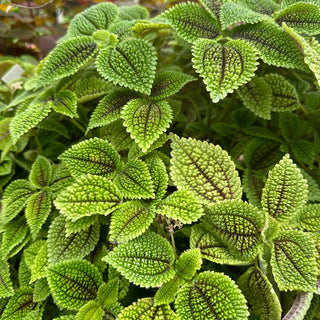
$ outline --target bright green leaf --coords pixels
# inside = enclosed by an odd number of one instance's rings
[[[180,277],[176,274],[173,278],[163,284],[157,291],[154,297],[154,304],[155,306],[166,305],[173,302],[174,301],[178,291],[183,282]]]
[[[190,249],[183,252],[175,264],[175,268],[177,272],[177,273],[182,279],[191,280],[195,275],[197,271],[201,268],[202,262],[200,249],[196,248],[192,249]]]
[[[121,6],[119,9],[119,20],[125,20],[129,21],[134,20],[147,20],[149,16],[149,12],[148,11],[145,7],[137,5],[131,5],[129,6]]]
[[[10,277],[9,263],[6,261],[1,259],[0,262],[0,298],[2,299],[6,297],[12,296],[14,294],[13,285],[12,281]]]
[[[308,231],[312,231],[316,232],[320,230],[320,204],[310,204],[303,206],[299,211],[298,209],[297,217],[297,221],[301,227],[302,228]]]
[[[102,320],[104,315],[104,311],[103,310],[99,303],[95,301],[89,301],[89,302],[80,308],[77,314],[75,319],[78,320]]]
[[[35,282],[34,291],[34,301],[37,302],[41,302],[46,300],[50,294],[50,289],[46,278],[41,278]]]
[[[114,304],[118,301],[119,281],[118,279],[112,279],[107,282],[109,283],[103,283],[99,288],[98,293],[97,300],[102,307],[105,308]]]
[[[48,186],[51,180],[52,174],[52,170],[50,162],[44,157],[40,155],[39,154],[32,166],[31,171],[29,177],[30,182],[32,183],[34,187],[39,188],[45,187]]]
[[[31,276],[30,283],[31,283],[39,279],[47,277],[46,276],[46,269],[48,265],[48,259],[47,254],[48,252],[47,247],[47,243],[45,243],[38,252],[36,256],[33,261],[33,263],[31,267]]]
[[[55,97],[54,103],[52,106],[55,111],[71,118],[78,117],[77,110],[77,97],[75,93],[69,90],[63,90],[58,93]]]

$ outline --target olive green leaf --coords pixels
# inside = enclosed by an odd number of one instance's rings
[[[154,304],[155,306],[166,305],[173,302],[174,301],[178,291],[183,282],[179,275],[176,274],[173,278],[163,284],[157,291],[154,297]]]
[[[24,260],[29,269],[31,269],[33,262],[39,251],[45,244],[47,242],[44,240],[35,240],[37,241],[33,241],[28,247],[24,249],[23,256],[24,256],[23,260]]]
[[[155,287],[159,286],[171,278],[174,274],[173,266],[174,258],[174,254],[171,246],[168,241],[157,234],[147,231],[139,237],[134,239],[127,243],[121,244],[112,251],[105,257],[103,259],[116,269],[130,281],[137,285],[144,287]]]
[[[70,220],[75,221],[85,216],[89,216],[97,214],[106,215],[112,212],[122,200],[122,196],[117,186],[108,179],[101,176],[83,175],[76,182],[60,193],[54,202],[55,206]]]
[[[129,39],[121,42],[115,47],[108,47],[101,50],[100,51],[96,61],[96,67],[101,76],[115,84],[123,86],[146,94],[150,94],[152,85],[154,79],[156,66],[157,57],[156,52],[152,45],[141,39]]]
[[[34,298],[33,298],[35,302],[41,302],[46,300],[50,294],[50,289],[46,278],[41,278],[35,282],[34,289]]]
[[[207,271],[197,275],[191,283],[186,283],[179,291],[175,303],[178,319],[184,320],[209,319],[231,319],[244,320],[248,318],[249,313],[246,305],[246,301],[243,295],[232,279],[221,273],[216,273],[211,271]]]
[[[302,228],[308,231],[318,232],[320,229],[320,204],[309,204],[304,206],[299,210],[298,211],[296,219],[301,228]]]
[[[314,147],[314,143],[310,141],[303,140],[303,139],[293,141],[291,145],[290,143],[290,148],[292,152],[292,153],[296,160],[306,164],[310,166],[312,166],[316,156],[316,151]]]
[[[191,280],[195,275],[197,271],[201,268],[202,262],[200,249],[196,248],[192,249],[190,249],[183,252],[179,257],[175,264],[175,268],[177,273],[182,279]]]
[[[277,296],[270,282],[260,269],[254,267],[250,267],[243,275],[241,275],[238,279],[237,283],[242,292],[245,296],[255,312],[261,320],[271,320],[269,319],[277,320],[281,320],[281,305]]]
[[[59,157],[69,169],[71,174],[75,177],[78,177],[84,174],[103,175],[101,176],[109,177],[113,176],[115,172],[119,167],[120,163],[120,156],[112,145],[103,139],[97,138],[87,140],[83,141],[73,146],[66,151]]]
[[[74,221],[73,221],[70,219],[66,218],[65,225],[65,232],[67,237],[69,237],[72,233],[76,233],[85,229],[86,229],[98,221],[98,219],[99,215],[94,215],[90,216],[84,216],[81,218]]]
[[[51,180],[52,174],[52,170],[50,162],[44,157],[40,155],[39,154],[32,166],[29,176],[29,180],[35,188],[42,188],[48,186]]]
[[[47,258],[48,248],[47,243],[45,243],[40,249],[37,254],[33,261],[31,268],[31,276],[30,283],[31,283],[39,279],[47,277],[46,276],[46,269],[48,265],[48,256]]]
[[[300,171],[290,158],[287,153],[280,162],[269,172],[267,181],[263,190],[261,203],[264,210],[270,215],[280,221],[285,221],[294,217],[298,209],[299,209],[305,204],[308,197],[308,186],[307,182],[303,177]]]
[[[149,12],[148,11],[145,7],[138,5],[132,5],[128,6],[121,6],[119,9],[119,15],[118,19],[121,20],[131,21],[132,20],[147,20],[149,16]]]
[[[269,15],[271,16],[272,15],[274,11],[278,11],[280,9],[280,5],[274,1],[272,0],[238,0],[238,2],[254,11],[258,12],[262,14]]]
[[[192,191],[202,198],[203,203],[209,203],[216,202],[228,199],[240,199],[242,195],[241,183],[234,165],[226,151],[222,150],[220,146],[216,146],[206,142],[202,142],[191,138],[187,139],[172,135],[171,138],[172,142],[171,165],[171,171],[170,173],[175,185],[180,189],[186,189]]]
[[[75,319],[78,320],[102,320],[104,315],[104,311],[100,304],[98,302],[94,301],[90,301],[80,308],[77,314]]]
[[[219,17],[220,11],[222,4],[222,0],[200,0],[199,2],[203,5],[210,14],[210,15],[214,17],[214,18]]]
[[[61,90],[55,97],[55,98],[54,102],[52,106],[55,111],[71,118],[78,117],[77,110],[77,97],[75,93],[69,90]]]
[[[244,172],[243,178],[242,181],[242,185],[245,193],[250,203],[260,209],[262,208],[261,204],[261,200],[262,192],[264,185],[264,177],[253,173],[250,169],[247,168]]]
[[[319,296],[315,296],[312,292],[298,292],[298,293],[290,309],[284,317],[283,319],[305,320],[311,319],[314,318],[312,314],[315,311],[311,309],[315,308],[312,305],[313,297],[317,297]],[[317,309],[315,312],[318,313]]]
[[[98,293],[97,300],[102,307],[105,308],[114,304],[118,301],[119,281],[118,279],[112,279],[107,282],[109,283],[103,283],[99,288]]]
[[[294,4],[298,2],[303,2],[299,0],[282,0],[281,3],[281,8],[285,8]],[[320,4],[319,0],[306,0],[302,1],[305,2],[310,3],[308,2],[314,3],[320,5]]]
[[[88,301],[93,300],[97,297],[98,288],[102,283],[102,278],[97,268],[89,262],[85,260],[76,259],[74,260],[70,260],[58,262],[57,264],[51,265],[47,268],[47,278],[52,295],[59,307],[76,310],[85,305]]]
[[[200,39],[195,42],[193,49],[193,61],[195,70],[199,73],[207,87],[211,98],[214,103],[226,97],[228,93],[232,93],[236,89],[249,81],[253,77],[258,64],[258,56],[254,47],[250,44],[241,40],[228,40],[225,44],[221,44],[213,40]]]
[[[52,167],[52,176],[50,184],[50,190],[52,191],[54,199],[57,194],[70,185],[74,182],[74,180],[71,176],[70,172],[66,166],[62,163],[58,163],[60,164],[54,165]]]
[[[6,261],[2,259],[0,261],[0,298],[2,299],[13,295],[14,294],[13,285],[12,281],[10,277],[9,263]]]

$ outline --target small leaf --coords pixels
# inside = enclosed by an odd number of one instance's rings
[[[155,50],[151,44],[141,39],[130,39],[120,42],[115,48],[109,47],[101,50],[96,61],[96,67],[101,76],[114,83],[142,93],[149,94],[151,89],[155,74],[156,64],[157,58]]]
[[[280,9],[280,5],[274,1],[272,0],[240,0],[239,2],[252,10],[260,13],[263,14],[271,16],[274,12],[274,11],[278,11]]]
[[[50,189],[54,195],[58,194],[60,192],[71,184],[74,180],[71,176],[70,172],[67,168],[63,163],[60,163],[57,165],[52,166],[52,176],[50,184]]]
[[[48,265],[48,261],[47,254],[48,252],[47,247],[47,243],[45,243],[38,252],[35,258],[31,267],[31,276],[30,283],[31,283],[39,279],[47,277],[46,276],[46,269]]]
[[[63,90],[58,93],[55,97],[54,103],[52,106],[55,111],[71,118],[78,117],[77,110],[77,98],[76,94],[69,90]]]
[[[102,307],[105,308],[109,306],[114,305],[118,300],[119,283],[118,279],[113,279],[108,281],[108,283],[103,283],[99,288],[98,293],[97,300]]]
[[[116,186],[108,179],[100,176],[84,175],[78,179],[75,183],[59,194],[57,198],[54,202],[55,206],[69,219],[75,221],[85,216],[89,216],[97,214],[106,215],[113,211],[118,204],[122,201],[122,195]]]
[[[35,282],[34,291],[34,301],[37,302],[41,302],[46,300],[50,294],[50,289],[46,278],[41,278]]]
[[[171,176],[178,189],[187,189],[199,195],[204,203],[209,203],[221,201],[227,199],[240,199],[242,195],[241,183],[234,164],[228,154],[218,146],[192,139],[179,138],[178,136],[172,135],[171,172]]]
[[[249,313],[246,304],[246,300],[232,279],[221,273],[207,271],[197,275],[192,282],[185,284],[179,291],[175,303],[177,315],[179,320],[201,319],[219,319],[217,320],[231,319],[244,320],[248,318]]]
[[[99,286],[102,284],[102,278],[97,268],[89,262],[85,260],[76,260],[62,261],[54,265],[50,265],[47,269],[47,278],[52,295],[59,307],[76,310],[83,306],[87,302],[96,298]]]
[[[128,6],[121,6],[119,9],[119,15],[118,19],[121,20],[131,21],[134,20],[146,20],[149,18],[149,14],[148,10],[144,7],[139,5],[132,5]]]
[[[12,281],[10,277],[9,263],[6,261],[1,259],[0,262],[0,299],[2,299],[13,295],[14,294],[13,285]]]
[[[250,80],[253,76],[258,64],[257,59],[258,57],[255,48],[250,44],[241,40],[230,40],[224,44],[211,40],[199,39],[201,40],[196,41],[193,50],[193,61],[195,70],[200,74],[210,93],[211,100],[215,103],[226,97],[228,93],[232,93],[236,89]]]
[[[48,186],[51,180],[52,175],[52,171],[50,163],[46,158],[40,155],[39,154],[32,166],[29,178],[30,181],[35,188],[40,188]]]
[[[104,312],[102,308],[98,302],[94,301],[90,301],[80,308],[77,314],[75,319],[78,320],[102,320],[104,315]]]
[[[155,287],[159,286],[174,276],[174,271],[172,267],[174,260],[174,256],[172,248],[168,241],[157,234],[147,231],[139,237],[134,239],[127,243],[121,244],[112,251],[103,259],[116,269],[130,281],[137,285],[144,287]]]
[[[177,273],[182,279],[191,280],[195,275],[198,270],[200,270],[202,263],[201,254],[200,249],[196,248],[194,249],[190,249],[183,252],[180,256],[178,260],[175,264],[175,268],[177,272]]]
[[[320,204],[310,204],[303,206],[299,211],[298,209],[297,217],[297,221],[301,227],[302,228],[308,231],[312,231],[317,232],[320,230]]]
[[[173,302],[181,285],[183,282],[179,276],[175,274],[174,278],[171,279],[163,284],[157,291],[154,297],[154,304],[155,306],[166,305]]]

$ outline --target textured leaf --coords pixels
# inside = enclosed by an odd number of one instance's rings
[[[171,279],[163,284],[157,291],[154,297],[154,304],[155,306],[166,305],[173,302],[181,285],[183,282],[179,276],[175,274],[174,278]]]
[[[52,295],[58,306],[69,309],[76,310],[85,305],[88,301],[96,298],[99,286],[102,284],[102,278],[97,268],[89,262],[85,260],[76,260],[62,261],[47,268],[47,278]]]
[[[305,204],[308,197],[308,187],[307,182],[303,177],[300,171],[287,154],[283,158],[269,173],[268,178],[262,193],[262,206],[264,210],[279,221],[285,221],[295,216],[297,210],[301,208]]]
[[[215,204],[205,209],[206,216],[204,218],[206,228],[222,241],[230,249],[231,253],[240,259],[252,259],[256,257],[261,248],[262,239],[261,237],[261,233],[266,223],[265,214],[261,211],[250,204],[237,200],[230,200]]]
[[[149,227],[155,217],[156,212],[141,202],[136,200],[137,201],[130,201],[126,202],[121,205],[113,212],[111,220],[110,229],[110,233],[109,241],[112,242],[121,243],[126,242],[139,236]]]
[[[25,216],[29,227],[31,232],[32,237],[34,240],[37,236],[42,226],[45,222],[51,211],[52,206],[51,203],[51,199],[52,197],[50,189],[44,189],[39,192],[34,194],[29,198],[25,212]]]
[[[115,90],[110,93],[103,98],[99,103],[97,107],[91,116],[88,126],[89,130],[90,129],[107,125],[110,123],[115,121],[120,118],[120,114],[121,110],[129,101],[138,97],[138,95],[131,91],[124,89],[118,89],[120,90]]]
[[[101,176],[109,177],[113,176],[115,172],[119,167],[120,161],[120,156],[111,144],[104,140],[98,138],[94,138],[79,143],[73,146],[66,151],[59,157],[66,165],[74,177],[78,177],[84,174],[103,175]]]
[[[308,231],[312,231],[316,232],[320,230],[320,204],[309,204],[304,206],[299,210],[298,211],[297,216],[297,220],[300,226],[304,229]]]
[[[236,319],[238,320],[247,319],[249,314],[247,308],[245,298],[232,279],[221,273],[207,271],[197,275],[191,283],[187,283],[179,290],[175,305],[178,318],[182,320],[211,319]]]
[[[297,161],[300,161],[312,167],[314,160],[315,162],[316,153],[313,142],[300,139],[302,140],[297,140],[292,142],[290,145],[291,150],[293,154],[293,155]]]
[[[98,293],[97,300],[102,307],[105,308],[112,305],[116,303],[118,299],[119,283],[118,279],[113,279],[108,281],[108,283],[103,283],[99,288]]]
[[[133,159],[128,161],[121,172],[115,178],[114,182],[117,186],[122,194],[124,198],[135,199],[139,199],[144,198],[146,199],[155,197],[154,190],[150,174],[147,166],[144,162],[140,160]]]
[[[24,256],[23,260],[24,260],[29,269],[31,269],[33,262],[40,249],[45,245],[46,241],[44,240],[35,240],[37,241],[33,241],[28,247],[24,249],[23,256]]]
[[[76,94],[69,90],[64,90],[62,91],[61,91],[56,95],[55,100],[53,105],[53,109],[57,112],[67,116],[71,118],[76,117],[78,117],[77,110],[77,98]]]
[[[13,295],[14,294],[13,285],[12,281],[10,277],[9,263],[6,261],[1,259],[0,262],[0,298],[2,299]]]
[[[281,7],[284,8],[294,4],[298,2],[303,2],[299,0],[282,0],[281,3]],[[310,3],[308,2],[314,3],[320,5],[320,4],[319,0],[306,0],[302,1],[305,2]]]
[[[276,11],[280,9],[280,8],[279,4],[272,0],[239,0],[237,1],[246,6],[252,10],[258,12],[262,14],[269,15],[271,16],[275,10]]]
[[[261,270],[254,267],[251,267],[242,275],[238,279],[237,283],[243,293],[252,307],[255,313],[258,315],[260,320],[271,320],[269,319],[277,320],[281,320],[281,305],[277,296],[273,288],[271,283]]]
[[[48,265],[48,261],[47,254],[48,252],[47,247],[47,243],[45,243],[38,252],[35,258],[31,267],[31,276],[30,283],[31,283],[39,279],[47,277],[46,276],[46,269]]]
[[[316,260],[314,255],[315,251],[315,245],[312,239],[308,237],[305,233],[295,230],[281,231],[274,241],[272,250],[271,261],[272,270],[276,283],[281,291],[294,290],[299,290],[307,292],[315,292],[316,288],[317,274],[317,269]]]
[[[128,132],[130,132],[131,136],[143,151],[146,152],[153,142],[159,137],[161,133],[166,131],[172,120],[172,111],[170,105],[166,101],[150,102],[145,99],[135,99],[128,102],[123,108],[121,112],[121,117],[123,120]]]
[[[284,317],[283,320],[289,319],[300,320],[317,319],[312,316],[311,315],[312,319],[307,315],[307,311],[309,314],[310,307],[314,294],[310,292],[299,292],[294,301],[290,309]]]
[[[54,117],[50,118],[50,115],[49,116],[41,121],[37,126],[39,129],[46,130],[48,131],[57,133],[62,136],[66,138],[70,138],[68,130],[62,123],[58,121],[53,119],[53,118]],[[51,114],[53,116],[55,116],[55,114]]]
[[[215,17],[219,17],[219,13],[222,5],[222,0],[200,0],[199,2],[204,6],[211,15],[215,18]]]
[[[119,20],[125,20],[129,21],[134,20],[143,20],[148,19],[149,15],[149,13],[147,9],[145,7],[137,5],[132,5],[128,6],[121,6],[119,9]]]
[[[291,112],[284,112],[279,114],[279,128],[280,126],[282,136],[288,141],[290,141],[298,138],[299,130],[299,120],[298,115],[295,114]]]
[[[240,199],[242,195],[241,184],[234,164],[228,154],[218,146],[204,142],[198,141],[191,138],[187,139],[172,135],[171,171],[171,176],[178,189],[186,189],[192,191],[202,197],[203,202],[208,203],[216,202],[228,199]]]
[[[220,30],[219,23],[217,19],[211,15],[198,5],[194,3],[184,3],[173,6],[174,7],[164,12],[164,16],[169,22],[177,32],[180,37],[189,42],[193,42],[200,38],[214,39],[219,36]]]
[[[199,39],[195,44],[193,48],[193,61],[195,70],[201,75],[213,102],[217,102],[226,97],[228,93],[232,93],[236,89],[250,80],[253,76],[258,64],[257,59],[258,57],[255,49],[249,43],[239,40],[231,40],[222,45],[217,42],[212,40]]]
[[[68,238],[72,233],[76,233],[85,229],[86,229],[98,221],[98,219],[99,215],[93,215],[91,216],[85,216],[77,220],[73,221],[69,219],[66,219],[65,225],[65,229],[66,235]]]
[[[50,190],[54,193],[52,194],[56,194],[60,192],[71,184],[74,180],[71,176],[71,175],[69,171],[66,166],[62,163],[60,163],[60,164],[52,166],[52,178],[50,184]]]
[[[24,256],[22,256],[21,260],[20,260],[18,272],[19,280],[19,286],[21,287],[25,287],[29,286],[30,281],[31,277],[31,272],[25,262]]]
[[[243,188],[246,195],[246,196],[251,204],[260,209],[262,208],[261,204],[261,200],[262,192],[264,185],[264,177],[262,177],[251,172],[250,169],[246,169],[243,176],[242,183]]]
[[[85,175],[76,180],[78,181],[76,182],[60,193],[54,203],[57,208],[69,219],[75,221],[85,216],[89,216],[97,214],[106,215],[113,211],[118,204],[122,201],[122,195],[116,186],[109,180],[101,176]]]
[[[134,25],[132,28],[133,33],[137,36],[139,36],[143,37],[149,34],[153,34],[155,32],[157,33],[159,37],[162,36],[172,33],[172,29],[170,24],[162,22],[156,22],[155,20],[151,21],[145,20],[138,20]]]
[[[34,291],[34,298],[33,298],[35,302],[40,302],[45,301],[50,294],[50,289],[46,278],[41,278],[35,282]]]
[[[40,155],[39,154],[32,166],[29,177],[30,182],[32,183],[34,187],[39,188],[45,187],[48,186],[51,180],[52,175],[52,171],[50,163],[46,158]]]
[[[164,199],[157,208],[158,213],[172,219],[181,221],[183,223],[191,223],[197,221],[204,213],[203,208],[201,204],[201,199],[195,195],[192,191],[180,189],[180,190],[174,192]]]
[[[146,94],[150,93],[155,74],[157,56],[154,48],[147,42],[141,39],[131,39],[120,42],[116,47],[109,47],[101,50],[97,58],[96,65],[97,69],[101,76],[114,83],[114,84],[123,86]]]
[[[65,218],[61,215],[56,217],[50,226],[48,234],[48,260],[51,265],[60,261],[72,259],[79,259],[83,258],[93,250],[99,239],[100,233],[100,225],[96,223],[78,232],[71,234],[67,236],[66,232],[65,223]]]
[[[54,49],[50,53],[46,59],[40,73],[39,78],[39,84],[42,85],[51,84],[53,81],[61,79],[65,77],[73,74],[91,58],[97,51],[97,45],[93,38],[87,36],[83,36],[68,40],[61,43]]]
[[[175,265],[175,269],[177,270],[177,274],[183,279],[190,280],[194,277],[197,271],[201,268],[202,262],[200,249],[196,248],[194,249],[190,249],[183,252],[180,256],[178,260]]]
[[[115,21],[118,15],[118,10],[115,4],[109,3],[101,3],[91,7],[79,14],[74,17],[70,23],[68,30],[68,36],[77,37],[83,35],[92,35],[95,31],[100,30],[108,29],[111,24]]]
[[[174,260],[174,256],[172,248],[168,241],[157,234],[150,232],[146,232],[139,237],[134,239],[127,243],[121,244],[112,251],[103,259],[116,269],[130,281],[137,285],[144,287],[156,287],[173,277],[174,271],[172,267]]]
[[[102,320],[104,315],[104,311],[103,310],[99,303],[95,301],[89,301],[89,302],[80,308],[77,314],[75,319],[78,320]]]

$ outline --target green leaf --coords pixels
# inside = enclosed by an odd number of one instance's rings
[[[31,272],[29,268],[26,264],[25,261],[24,256],[22,256],[19,264],[18,275],[19,285],[20,287],[24,287],[29,286],[30,281],[31,277]]]
[[[96,223],[78,232],[73,233],[67,236],[65,224],[66,222],[64,217],[60,215],[52,222],[49,229],[47,242],[48,244],[48,260],[50,264],[53,264],[64,260],[75,259],[79,259],[83,258],[93,250],[97,243],[99,239],[100,233],[100,225]]]
[[[1,259],[0,262],[0,299],[2,299],[13,295],[14,294],[13,285],[12,281],[10,277],[9,263],[6,261]]]
[[[62,136],[69,139],[70,137],[68,130],[62,123],[58,121],[53,119],[53,118],[57,115],[53,113],[46,118],[41,121],[37,126],[39,129],[46,130],[52,132],[57,133]],[[51,117],[49,116],[52,116],[52,118]]]
[[[278,286],[281,291],[294,290],[299,290],[307,292],[315,292],[316,288],[317,274],[317,267],[314,253],[315,251],[315,246],[314,241],[301,231],[293,230],[288,230],[286,231],[281,231],[273,243],[271,259],[272,272],[275,280]]]
[[[199,1],[214,18],[219,17],[219,13],[222,5],[222,0],[201,0]]]
[[[62,261],[54,265],[50,265],[47,269],[47,278],[52,295],[59,307],[76,310],[86,304],[87,302],[96,298],[99,286],[102,284],[102,278],[97,268],[88,261],[84,260],[74,259],[76,260]]]
[[[153,46],[144,40],[140,39],[131,39],[120,42],[116,47],[111,47],[111,46],[101,50],[96,61],[96,67],[101,76],[117,85],[123,86],[146,94],[150,94],[152,85],[154,79],[156,66],[157,57],[156,52]]]
[[[149,13],[147,9],[145,7],[137,5],[132,5],[128,6],[121,6],[119,9],[119,15],[118,19],[121,20],[131,21],[134,20],[147,20],[149,17]]]
[[[139,237],[134,239],[127,243],[121,244],[112,251],[105,257],[103,259],[115,268],[131,282],[142,287],[155,287],[159,286],[174,276],[174,271],[172,267],[174,260],[174,256],[172,248],[168,241],[157,234],[147,231]]]
[[[315,148],[314,147],[314,143],[310,141],[308,141],[301,139],[302,140],[297,140],[292,142],[290,145],[291,150],[296,160],[304,163],[312,167],[313,164],[315,160],[316,154]]]
[[[41,302],[46,300],[50,294],[50,289],[46,278],[41,278],[35,282],[34,291],[34,301],[37,302]]]
[[[211,232],[229,248],[231,253],[236,257],[243,260],[245,259],[250,260],[257,256],[261,248],[262,240],[261,233],[266,223],[266,218],[264,213],[252,205],[240,200],[229,200],[209,206],[204,210],[206,214],[204,218],[206,228]]]
[[[232,93],[236,89],[247,82],[253,77],[258,64],[257,60],[258,56],[256,51],[252,45],[242,40],[229,40],[224,45],[212,40],[201,39],[196,41],[193,50],[193,61],[195,70],[200,74],[210,93],[211,100],[215,103],[226,97],[228,93]]]
[[[92,139],[86,140],[74,145],[62,154],[59,158],[63,161],[70,171],[71,174],[75,177],[79,177],[84,174],[101,175],[107,177],[112,177],[120,165],[120,156],[112,145],[106,141],[98,138],[94,138]]]
[[[312,3],[295,3],[280,11],[276,13],[273,17],[276,22],[280,25],[284,22],[288,27],[293,28],[296,32],[305,34],[310,35],[315,35],[320,33],[320,8],[316,5]]]
[[[52,176],[50,184],[50,189],[54,195],[58,194],[60,192],[71,184],[74,180],[71,176],[69,171],[67,168],[63,163],[59,163],[59,164],[52,166]]]
[[[302,2],[301,0],[282,0],[281,3],[281,7],[284,8],[294,4],[298,2]],[[304,0],[303,2],[310,3],[310,2],[313,3],[320,5],[320,4],[319,0]]]
[[[242,183],[243,188],[246,195],[246,196],[251,204],[260,209],[262,208],[261,204],[261,200],[262,192],[264,185],[264,178],[251,172],[250,169],[246,169],[243,176]]]
[[[197,4],[188,2],[190,3],[183,3],[176,5],[172,8],[164,12],[163,16],[167,19],[172,26],[177,32],[180,37],[189,42],[193,42],[200,38],[214,39],[220,35],[220,29],[218,20],[207,12]]]
[[[238,279],[237,283],[243,293],[252,307],[253,311],[258,315],[260,320],[271,320],[269,319],[277,320],[281,320],[281,305],[277,296],[270,282],[260,269],[253,267],[251,267],[242,275]]]
[[[39,85],[43,86],[52,83],[52,82],[74,74],[78,69],[88,62],[91,57],[96,54],[97,50],[97,44],[92,37],[86,36],[81,36],[76,38],[70,39],[61,43],[54,49],[50,53],[46,58],[42,67],[39,77]]]
[[[171,165],[171,176],[178,189],[186,189],[192,191],[201,197],[204,203],[209,203],[221,201],[227,199],[240,199],[242,195],[241,183],[234,165],[226,151],[222,150],[220,146],[216,146],[208,143],[192,139],[179,138],[178,136],[172,135],[171,138],[172,142]]]
[[[173,302],[181,285],[183,282],[179,276],[175,274],[174,278],[171,279],[163,284],[157,291],[154,297],[154,304],[155,306],[166,305]]]
[[[300,171],[290,158],[287,153],[280,162],[269,172],[267,181],[263,190],[261,203],[264,210],[266,212],[274,218],[281,222],[293,218],[297,211],[305,204],[308,197],[308,186],[307,182],[303,177]]]
[[[97,214],[107,215],[113,211],[122,200],[122,196],[116,185],[106,178],[100,176],[84,175],[77,180],[76,182],[60,193],[54,202],[55,206],[69,219],[75,221],[85,216],[89,216]]]
[[[146,152],[151,145],[169,126],[172,120],[172,111],[170,105],[165,101],[151,102],[144,99],[135,99],[128,102],[123,108],[121,112],[121,117],[124,121],[124,125],[131,136],[143,151]]]
[[[109,242],[123,243],[133,239],[141,235],[150,225],[155,217],[156,212],[150,208],[140,201],[136,200],[137,201],[129,201],[122,204],[113,212],[111,220],[109,238]]]
[[[177,315],[179,320],[214,319],[232,319],[243,320],[247,319],[249,314],[244,296],[238,288],[233,280],[224,274],[207,271],[196,276],[193,281],[184,285],[179,291],[175,303]]]
[[[132,159],[127,162],[122,171],[116,177],[114,181],[115,185],[118,187],[124,198],[135,199],[139,199],[143,198],[146,199],[155,197],[153,185],[149,171],[147,166],[144,162],[140,160]]]
[[[300,226],[302,228],[308,231],[312,231],[316,232],[320,230],[320,204],[309,204],[304,206],[299,210],[298,211],[296,219]]]
[[[298,115],[295,114],[291,112],[284,112],[279,114],[279,128],[280,126],[282,136],[289,142],[291,142],[291,140],[297,139],[299,136],[299,120]]]
[[[113,305],[118,301],[119,281],[118,279],[113,279],[108,281],[108,283],[103,283],[99,288],[98,293],[97,300],[102,307],[105,308],[109,306]]]
[[[104,312],[102,308],[98,302],[94,301],[90,301],[80,308],[77,314],[75,319],[78,320],[102,320],[104,315]]]
[[[238,0],[238,2],[249,8],[254,11],[258,12],[262,14],[269,15],[271,16],[273,12],[279,10],[280,8],[279,4],[272,0]]]
[[[99,215],[93,215],[91,216],[85,216],[75,221],[69,220],[71,219],[66,219],[65,225],[65,229],[66,235],[68,238],[72,233],[76,233],[85,229],[86,229],[98,221],[98,219]]]
[[[51,180],[52,174],[52,170],[50,162],[44,157],[40,155],[38,155],[38,156],[33,164],[30,172],[29,179],[32,184],[35,188],[40,188],[48,186]]]
[[[200,270],[202,263],[201,254],[200,249],[196,248],[192,249],[190,249],[183,252],[180,256],[178,260],[175,264],[175,268],[177,273],[182,279],[191,280],[195,275],[198,270]]]
[[[55,97],[54,103],[52,106],[55,111],[71,118],[78,117],[77,110],[77,97],[75,93],[69,90],[63,90],[58,93]]]
[[[44,224],[50,213],[52,208],[51,201],[52,195],[50,189],[44,189],[39,192],[34,194],[29,198],[25,212],[25,216],[29,227],[31,232],[32,237],[34,240],[37,236],[43,224]]]
[[[27,268],[31,269],[33,262],[39,251],[45,244],[47,242],[44,240],[35,240],[37,241],[33,241],[27,248],[25,248],[23,253],[25,264],[29,267]]]
[[[31,276],[30,283],[31,283],[39,279],[47,277],[46,276],[46,269],[48,265],[48,261],[47,254],[48,252],[47,247],[47,243],[45,243],[38,252],[35,258],[31,267]]]
[[[180,190],[176,191],[171,194],[161,202],[157,208],[158,213],[172,219],[181,221],[183,223],[191,223],[197,221],[204,213],[200,198],[195,195],[192,191],[180,189]]]

